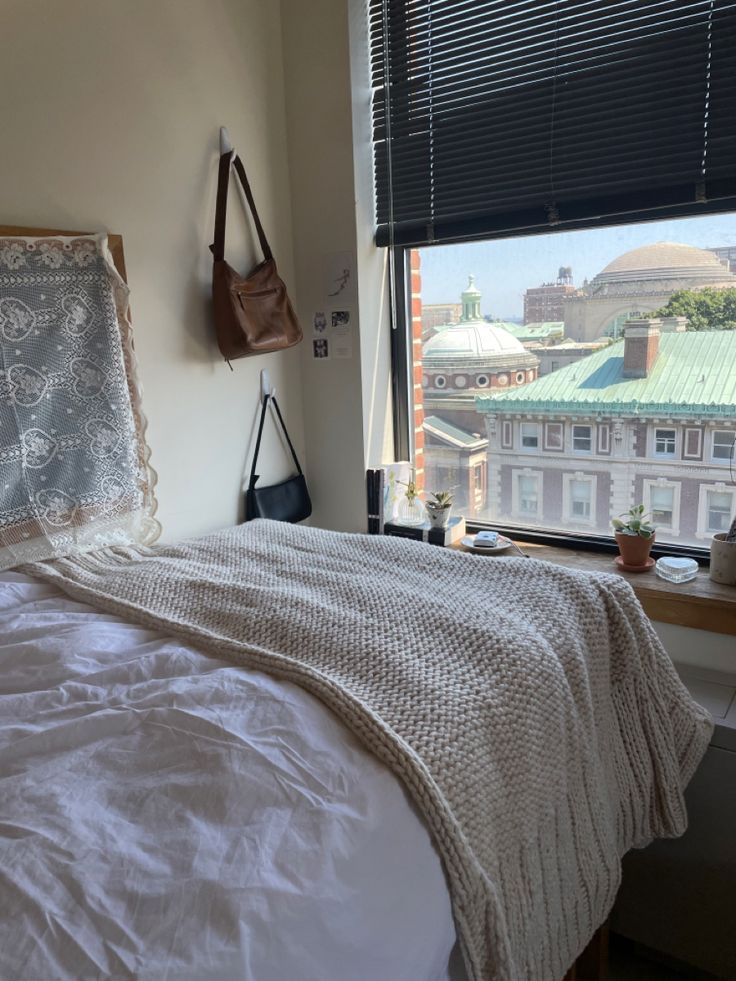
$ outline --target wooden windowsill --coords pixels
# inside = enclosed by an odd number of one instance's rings
[[[618,570],[611,555],[529,543],[518,541],[524,554],[578,570],[612,573],[623,576],[631,585],[650,619],[723,634],[736,635],[736,588],[715,583],[709,577],[707,568],[700,568],[695,580],[682,584],[672,584],[656,576],[654,570],[640,574],[625,573]]]

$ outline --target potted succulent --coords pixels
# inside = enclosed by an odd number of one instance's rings
[[[621,560],[620,565],[628,571],[644,571],[652,566],[654,561],[650,559],[650,552],[655,540],[655,528],[648,520],[643,503],[631,508],[628,512],[612,520],[617,544],[619,548]]]
[[[452,509],[453,497],[451,491],[439,491],[430,495],[429,499],[425,501],[425,507],[430,523],[433,528],[438,528],[443,529],[447,527]]]

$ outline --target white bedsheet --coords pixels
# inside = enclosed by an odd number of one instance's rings
[[[95,611],[60,594],[56,589],[13,572],[0,574],[0,978],[14,981],[108,978],[275,981],[434,981],[448,977],[448,958],[456,938],[441,864],[425,829],[397,780],[312,696],[294,686],[208,658],[174,640]]]

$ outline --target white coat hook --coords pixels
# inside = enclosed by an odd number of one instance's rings
[[[260,373],[261,397],[261,402],[263,403],[267,397],[275,395],[275,390],[272,386],[270,377],[267,370],[263,369]]]
[[[234,149],[227,128],[223,126],[220,129],[220,153],[225,154],[235,150]]]

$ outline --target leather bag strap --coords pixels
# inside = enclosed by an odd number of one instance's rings
[[[253,488],[257,480],[256,469],[261,443],[263,430],[269,399],[271,399],[275,409],[284,435],[299,475],[302,475],[302,470],[287,430],[275,396],[266,395],[263,400],[262,408],[257,438],[252,464],[249,483],[249,487]]]
[[[214,242],[211,248],[215,261],[224,259],[226,219],[230,170],[233,165],[243,187],[247,202],[251,212],[265,260],[270,260],[273,256],[256,208],[255,202],[242,161],[239,156],[235,156],[235,150],[221,155],[219,164],[215,222]]]

